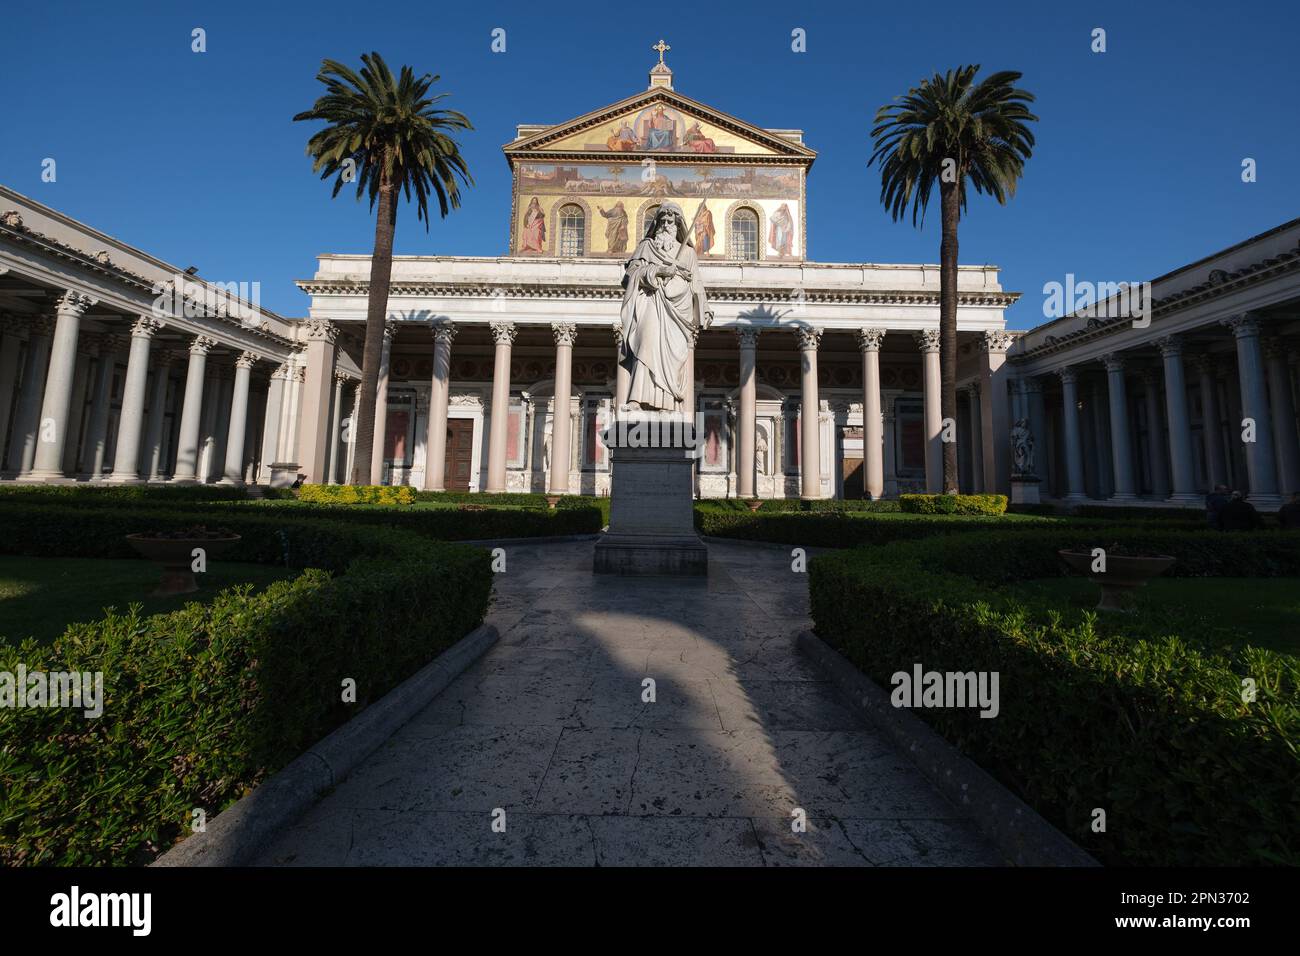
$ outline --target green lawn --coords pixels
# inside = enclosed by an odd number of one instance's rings
[[[1178,634],[1209,649],[1219,650],[1245,643],[1300,657],[1300,578],[1156,578],[1136,592],[1134,613],[1125,615],[1101,614],[1100,626],[1138,637],[1148,637]],[[1030,580],[1007,588],[1013,595],[1032,600],[1042,600],[1062,606],[1070,616],[1095,608],[1099,595],[1098,587],[1083,577]]]
[[[251,583],[259,590],[277,580],[295,576],[298,572],[277,566],[213,561],[207,574],[195,575],[201,589],[196,593],[166,598],[149,597],[160,581],[159,567],[144,560],[120,559],[48,558],[0,556],[0,639],[14,641],[31,636],[47,642],[61,634],[68,624],[98,619],[107,605],[123,610],[130,604],[139,602],[145,615],[174,611],[193,601],[206,601],[225,588],[242,583]]]

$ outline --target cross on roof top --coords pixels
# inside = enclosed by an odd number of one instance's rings
[[[659,61],[660,65],[664,65],[664,53],[672,49],[662,38],[657,43],[650,48],[659,52]]]

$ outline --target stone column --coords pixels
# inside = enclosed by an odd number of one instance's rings
[[[271,474],[271,465],[280,463],[278,456],[282,412],[287,385],[293,369],[286,363],[282,363],[274,370],[269,381],[263,426],[261,464],[258,482],[269,482]]]
[[[1154,369],[1144,369],[1142,374],[1144,385],[1144,401],[1148,435],[1148,466],[1151,478],[1153,496],[1159,499],[1167,498],[1170,493],[1169,467],[1166,465],[1159,394],[1161,382],[1160,373]]]
[[[753,327],[741,327],[736,330],[739,347],[739,389],[737,467],[737,493],[740,498],[754,498],[756,486],[756,347],[761,330]]]
[[[507,435],[509,415],[510,373],[512,344],[517,334],[517,327],[511,322],[495,321],[490,326],[495,348],[491,404],[490,409],[489,458],[486,492],[506,492],[506,467]]]
[[[374,485],[381,485],[384,479],[383,468],[386,437],[388,394],[392,346],[397,329],[396,322],[388,321],[385,325],[377,385],[369,482]]]
[[[1036,444],[1035,465],[1036,476],[1046,478],[1051,474],[1048,463],[1051,443],[1048,431],[1048,421],[1042,383],[1039,378],[1031,376],[1022,379],[1021,386],[1024,397],[1024,414],[1028,421],[1031,432]]]
[[[863,364],[863,447],[864,489],[868,497],[875,500],[884,496],[884,457],[883,417],[881,403],[879,353],[886,330],[882,328],[864,328],[858,330],[857,336]]]
[[[927,493],[936,494],[942,492],[943,474],[941,391],[940,336],[938,329],[924,329],[913,334],[923,359],[925,456],[926,487]]]
[[[1006,354],[1015,338],[1010,333],[1000,330],[985,332],[980,344],[981,352],[981,430],[983,461],[984,490],[989,493],[1010,494],[1010,478],[1011,468],[1009,406],[1007,383]]]
[[[74,384],[68,416],[67,434],[62,465],[62,470],[65,475],[75,475],[78,470],[84,413],[91,384],[89,372],[91,361],[88,351],[80,350],[74,370]],[[79,337],[79,346],[84,347],[87,336],[83,333]]]
[[[1188,407],[1186,381],[1181,342],[1176,336],[1166,336],[1157,341],[1164,365],[1164,381],[1166,412],[1168,420],[1170,462],[1172,477],[1172,489],[1171,500],[1186,505],[1198,504],[1192,445],[1191,423]]]
[[[334,385],[329,422],[329,434],[326,461],[326,476],[325,483],[333,485],[339,484],[343,407],[343,391],[347,378],[346,374],[336,370],[334,374]]]
[[[66,291],[56,302],[56,323],[39,419],[35,455],[31,471],[23,476],[24,480],[39,481],[63,477],[62,465],[65,446],[81,315],[98,300],[74,291]]]
[[[969,433],[971,480],[970,491],[976,492],[985,488],[983,469],[982,440],[981,436],[982,426],[980,387],[978,381],[967,386],[967,395],[969,415]]]
[[[1220,410],[1215,358],[1205,354],[1196,360],[1199,377],[1203,430],[1203,441],[1205,453],[1207,479],[1211,487],[1228,484],[1221,429],[1222,416]]]
[[[113,470],[107,480],[114,483],[140,483],[139,466],[140,440],[144,425],[144,408],[152,337],[162,326],[161,321],[142,314],[132,326],[127,371],[120,414]]]
[[[103,479],[103,466],[107,451],[107,433],[113,382],[117,361],[118,342],[112,335],[100,335],[98,339],[98,363],[91,403],[91,411],[87,429],[83,466],[86,475],[90,480],[98,481]]]
[[[321,484],[327,483],[330,445],[330,418],[331,394],[334,385],[336,328],[326,320],[308,320],[307,325],[306,376],[302,391],[300,421],[298,432],[298,461],[309,482]]]
[[[1076,369],[1069,367],[1058,369],[1062,385],[1062,406],[1067,472],[1067,487],[1066,502],[1079,503],[1087,498],[1085,479],[1083,446],[1079,416],[1079,399]]]
[[[623,328],[621,322],[614,322],[612,326],[616,343],[616,373],[615,406],[614,411],[616,418],[627,401],[627,396],[630,389],[630,372],[624,365],[624,345]]]
[[[1253,441],[1246,441],[1245,446],[1250,499],[1258,506],[1271,506],[1279,503],[1272,417],[1268,402],[1268,390],[1262,354],[1258,321],[1251,313],[1243,313],[1227,319],[1223,323],[1232,329],[1236,342],[1242,413],[1242,420],[1232,423],[1232,430],[1239,435],[1247,434],[1248,420],[1253,422]]]
[[[16,475],[30,471],[34,460],[51,343],[55,326],[54,320],[46,315],[29,319],[29,335],[21,390],[10,442],[8,460],[6,464],[7,471]]]
[[[441,322],[434,325],[432,329],[435,344],[431,385],[428,432],[426,446],[425,489],[433,491],[445,491],[445,463],[448,408],[451,346],[457,330],[451,322]]]
[[[1284,496],[1300,490],[1300,442],[1297,437],[1296,407],[1292,392],[1286,351],[1282,341],[1272,338],[1265,345],[1268,385],[1274,430],[1274,439],[1277,453],[1279,489]]]
[[[345,437],[345,482],[350,483],[356,467],[355,463],[361,395],[361,383],[358,379],[351,391],[348,425]]]
[[[570,452],[572,349],[576,339],[577,329],[574,323],[551,323],[556,345],[556,353],[553,401],[552,445],[548,491],[549,495],[565,495],[569,493]]]
[[[163,431],[165,422],[167,398],[172,358],[171,354],[164,351],[155,356],[154,367],[154,378],[150,394],[148,412],[148,421],[143,458],[143,468],[146,479],[150,481],[159,481],[167,468],[163,460]]]
[[[210,337],[198,335],[189,348],[189,358],[183,400],[175,466],[171,481],[179,483],[196,483],[199,449],[199,434],[202,416],[203,394],[205,387],[207,355],[217,343]]]
[[[18,382],[21,350],[21,321],[13,317],[0,317],[0,452],[3,452],[4,441],[9,428],[13,405],[14,386]]]
[[[230,411],[222,476],[218,483],[223,485],[240,487],[244,486],[245,441],[248,417],[248,406],[251,369],[259,357],[253,352],[245,350],[236,360],[231,398]]]
[[[1117,353],[1107,353],[1101,357],[1107,372],[1107,377],[1114,491],[1112,499],[1118,501],[1128,501],[1136,498],[1131,455],[1131,445],[1124,361]]]
[[[820,408],[817,361],[819,343],[824,330],[808,326],[795,327],[800,355],[801,375],[801,396],[799,417],[800,427],[800,487],[801,499],[810,500],[821,498],[820,463]]]

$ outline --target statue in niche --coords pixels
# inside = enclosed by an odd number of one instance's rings
[[[1035,442],[1026,417],[1016,420],[1011,433],[1011,438],[1013,454],[1014,474],[1018,476],[1034,476],[1034,454]]]

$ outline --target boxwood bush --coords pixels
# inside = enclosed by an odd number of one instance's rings
[[[765,513],[761,510],[755,513],[709,502],[699,502],[695,507],[695,526],[701,534],[716,537],[790,544],[794,546],[842,548],[918,539],[935,535],[985,530],[1008,523],[1052,523],[1066,520],[1047,517],[1017,516],[931,516],[896,513],[828,512],[806,513],[789,512]]]
[[[1294,657],[1246,646],[1229,653],[1209,652],[1193,633],[1136,638],[1089,613],[1071,626],[1050,602],[1035,605],[999,592],[1002,583],[1066,573],[1056,549],[1116,545],[1171,554],[1179,560],[1168,573],[1183,576],[1300,575],[1300,535],[1269,531],[1248,536],[1113,525],[1091,529],[1070,527],[977,533],[821,555],[810,564],[811,605],[817,633],[884,688],[897,671],[997,671],[1000,676],[1000,713],[983,720],[974,709],[926,708],[915,713],[1097,857],[1108,863],[1142,865],[1300,864],[1300,706],[1300,665]],[[1255,679],[1259,699],[1243,703],[1242,679]],[[1092,832],[1093,808],[1106,810],[1107,830]]]
[[[899,499],[900,509],[906,513],[932,515],[999,515],[1006,512],[1008,500],[1006,496],[994,494],[960,494],[956,495],[940,494],[902,494]]]
[[[339,485],[305,484],[299,488],[297,498],[301,501],[322,504],[352,504],[409,505],[415,500],[414,490],[408,486],[356,485]]]
[[[246,490],[238,487],[202,484],[184,485],[157,484],[141,485],[112,485],[99,483],[57,484],[23,484],[8,482],[0,484],[0,501],[44,501],[67,505],[83,505],[98,506],[109,502],[177,504],[210,501],[227,501],[244,500],[247,496]]]
[[[50,645],[0,642],[0,670],[103,672],[105,712],[90,720],[77,708],[0,709],[0,865],[93,865],[144,863],[188,833],[194,808],[213,816],[482,622],[493,582],[487,550],[430,541],[411,532],[226,508],[216,523],[204,512],[17,505],[4,507],[0,553],[135,559],[124,535],[140,530],[173,530],[199,523],[228,527],[243,539],[220,559],[286,564],[304,573],[253,595],[247,587],[225,590],[206,605],[194,603],[174,613],[142,618],[134,609],[117,609],[101,620],[72,626]],[[343,680],[356,681],[357,703],[342,702]]]

